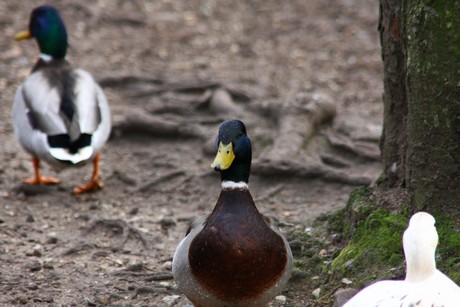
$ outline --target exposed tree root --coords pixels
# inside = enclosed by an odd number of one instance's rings
[[[161,79],[157,78],[153,78],[149,76],[141,76],[127,75],[117,76],[110,75],[106,76],[98,77],[98,83],[103,87],[128,87],[134,85],[132,84],[137,84],[141,83],[161,85],[165,83],[165,81]]]
[[[221,86],[219,83],[210,81],[201,81],[203,82],[195,81],[189,82],[185,81],[185,82],[165,84],[161,86],[154,89],[140,91],[131,94],[127,97],[135,98],[150,97],[150,96],[160,94],[166,92],[173,92],[188,93],[190,94],[203,92],[209,89],[213,89],[217,88]]]
[[[353,155],[365,160],[372,161],[380,161],[380,153],[379,149],[376,145],[368,144],[370,143],[364,144],[365,143],[358,144],[343,136],[338,137],[338,136],[329,134],[327,137],[328,141],[333,148],[340,151]]]
[[[341,157],[336,156],[331,154],[321,154],[321,156],[320,157],[322,162],[333,167],[341,168],[345,168],[350,166],[350,163]]]
[[[150,113],[155,115],[170,114],[184,116],[190,120],[190,115],[204,110],[209,107],[210,100],[213,94],[213,90],[207,90],[198,95],[186,94],[188,95],[173,93],[168,93],[167,95],[163,95],[161,98],[153,100],[154,101],[150,105],[146,106],[146,110]],[[199,119],[204,115],[198,114],[192,117],[193,119],[197,118]]]
[[[239,105],[234,102],[232,97],[228,91],[224,89],[218,89],[214,91],[214,92],[210,100],[209,109],[212,113],[217,114],[225,114],[226,118],[237,118],[245,121],[246,117],[248,117],[247,111],[246,111]]]
[[[260,175],[268,176],[295,177],[305,179],[320,179],[326,182],[333,182],[351,185],[367,185],[371,183],[373,179],[363,176],[357,176],[349,175],[341,171],[319,164],[315,164],[311,165],[307,164],[302,164],[295,162],[283,160],[260,160],[253,163],[252,173]]]
[[[229,92],[233,99],[233,100],[237,100],[237,101],[246,103],[254,101],[251,95],[245,91],[244,90],[229,86],[223,86],[224,89]]]
[[[272,146],[264,153],[264,161],[254,161],[253,173],[268,176],[293,176],[305,179],[317,178],[327,182],[334,182],[352,185],[366,185],[372,182],[371,178],[349,174],[336,168],[345,168],[352,165],[340,156],[324,155],[320,158],[327,165],[298,163],[307,143],[315,134],[319,125],[332,121],[336,114],[336,106],[327,99],[307,99],[301,95],[286,104],[278,102],[256,102],[245,105],[234,101],[247,102],[251,101],[251,97],[243,91],[224,86],[218,82],[204,81],[175,81],[139,76],[129,76],[107,77],[99,81],[106,86],[135,88],[135,92],[126,94],[131,97],[140,98],[168,92],[159,99],[154,101],[148,109],[154,116],[139,112],[129,115],[114,125],[113,130],[120,133],[138,133],[163,137],[176,137],[210,139],[203,124],[216,124],[223,119],[238,118],[251,125],[261,116],[278,125]],[[352,142],[329,135],[328,140],[333,148],[366,160],[378,161],[379,152],[373,146],[357,145]],[[160,183],[185,174],[181,170],[168,173],[143,184],[136,188],[130,190],[134,193],[153,190]],[[262,200],[271,196],[262,196]]]
[[[277,133],[273,145],[265,156],[269,159],[276,160],[294,159],[298,157],[300,151],[306,143],[314,134],[318,125],[327,121],[331,121],[334,117],[336,113],[335,105],[327,102],[311,102],[305,106],[286,106],[276,112],[278,126]]]
[[[211,81],[191,80],[166,80],[159,78],[153,78],[149,76],[135,75],[126,75],[116,76],[110,75],[108,76],[102,76],[98,78],[98,83],[104,87],[118,87],[129,88],[139,84],[150,85],[152,88],[137,93],[133,92],[128,96],[133,97],[148,97],[156,94],[160,94],[166,92],[195,93],[204,92],[208,90],[215,90],[221,88],[227,91],[232,97],[232,98],[242,102],[248,102],[252,100],[251,96],[243,90],[230,86],[226,86],[218,82]]]
[[[138,112],[127,116],[121,121],[113,125],[114,134],[132,133],[136,133],[161,137],[176,137],[191,138],[189,137],[201,138],[203,134],[200,126],[186,121],[180,121],[169,118],[168,119],[151,116],[144,113]]]

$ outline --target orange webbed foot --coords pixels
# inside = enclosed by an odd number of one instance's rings
[[[99,179],[95,180],[91,180],[87,185],[82,185],[78,186],[73,189],[73,194],[78,195],[88,192],[95,191],[102,189],[104,185]]]
[[[32,160],[34,169],[35,176],[36,177],[23,180],[23,183],[31,185],[45,184],[55,184],[60,183],[60,180],[56,178],[52,177],[47,177],[41,176],[39,169],[40,160],[34,156]]]
[[[99,178],[99,163],[100,155],[101,154],[97,153],[93,161],[93,173],[90,182],[86,185],[84,185],[78,186],[73,189],[73,193],[76,195],[92,191],[96,191],[102,189],[103,185],[102,181]]]
[[[52,177],[43,177],[39,176],[41,177],[31,178],[23,180],[23,183],[31,185],[45,184],[43,185],[52,184],[56,184],[60,183],[60,180],[56,178]]]

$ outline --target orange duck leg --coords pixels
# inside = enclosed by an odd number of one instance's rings
[[[97,153],[93,161],[93,173],[90,182],[87,184],[78,186],[73,189],[73,193],[77,195],[91,191],[94,191],[102,189],[103,185],[102,181],[99,178],[99,165],[100,153]]]
[[[38,158],[34,157],[33,158],[32,160],[33,164],[35,177],[23,180],[25,184],[35,185],[40,184],[56,184],[60,182],[60,180],[56,178],[52,177],[45,177],[41,176],[39,169],[40,161]]]

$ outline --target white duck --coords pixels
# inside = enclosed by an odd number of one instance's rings
[[[427,306],[434,307],[456,307],[460,306],[460,288],[450,279],[436,268],[435,257],[435,252],[438,241],[438,235],[435,226],[435,218],[426,212],[419,212],[412,216],[403,237],[403,245],[406,261],[406,278],[402,281],[383,281],[377,282],[365,288],[349,300],[343,307],[399,306],[404,307],[404,306],[421,307]]]
[[[77,194],[89,191],[101,189],[103,185],[99,178],[99,168],[100,150],[108,139],[111,128],[111,122],[109,106],[103,91],[86,70],[72,68],[69,62],[65,59],[68,44],[66,29],[57,9],[48,5],[36,7],[31,13],[28,30],[18,33],[14,39],[18,40],[36,38],[41,54],[31,73],[18,89],[15,96],[12,113],[15,133],[20,143],[27,152],[32,155],[35,174],[34,178],[23,180],[28,184],[43,184],[58,183],[59,179],[41,176],[39,169],[40,160],[44,160],[49,163],[57,166],[80,165],[93,160],[93,172],[90,182],[86,185],[76,187],[73,192]]]

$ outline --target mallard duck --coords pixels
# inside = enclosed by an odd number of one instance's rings
[[[100,150],[108,139],[111,129],[111,122],[109,106],[103,91],[93,78],[90,73],[82,69],[73,68],[66,59],[66,53],[68,45],[66,28],[57,9],[48,5],[36,7],[31,13],[28,30],[20,32],[15,36],[16,40],[35,38],[38,44],[41,54],[31,73],[17,90],[14,100],[12,113],[15,133],[21,145],[32,157],[35,177],[23,181],[28,184],[44,184],[59,183],[58,179],[50,177],[45,177],[40,174],[39,167],[41,159],[56,166],[81,165],[89,161],[93,161],[93,172],[90,182],[85,185],[77,186],[73,192],[77,194],[89,191],[101,189],[103,185],[99,177],[99,168]]]
[[[406,275],[405,280],[393,281],[383,281],[377,282],[367,287],[358,293],[347,302],[343,307],[391,306],[437,306],[452,307],[459,306],[460,298],[460,288],[450,279],[436,268],[435,257],[435,252],[438,241],[438,235],[435,226],[435,218],[426,212],[420,212],[413,215],[409,221],[409,225],[403,236],[403,245],[406,261]]]
[[[252,153],[250,140],[246,133],[245,125],[240,120],[228,120],[220,125],[216,145],[217,154],[211,166],[215,170],[220,172],[222,189],[213,211],[206,219],[198,220],[193,224],[175,251],[172,268],[175,281],[178,287],[196,307],[229,306],[264,306],[274,298],[285,286],[291,274],[292,266],[292,255],[288,242],[274,225],[258,211],[248,188]]]

